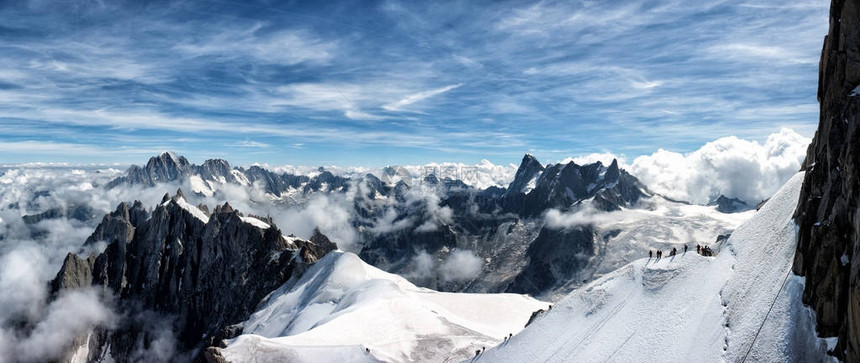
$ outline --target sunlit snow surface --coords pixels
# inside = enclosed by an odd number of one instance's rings
[[[670,201],[659,196],[642,199],[636,208],[610,212],[600,212],[588,207],[577,212],[565,213],[552,210],[545,214],[547,226],[553,228],[568,228],[579,225],[589,224],[595,227],[596,234],[594,255],[590,258],[588,263],[567,286],[547,293],[538,297],[545,300],[556,301],[584,280],[591,281],[621,268],[630,263],[648,255],[649,251],[662,250],[667,253],[674,247],[683,252],[685,244],[694,253],[697,244],[710,245],[719,250],[719,245],[713,245],[719,235],[730,233],[756,214],[755,210],[738,213],[721,213],[712,206],[692,205]]]
[[[783,289],[783,283],[791,265],[796,243],[795,226],[791,219],[802,182],[802,174],[797,174],[757,213],[734,233],[721,253],[715,257],[702,257],[693,251],[658,260],[640,259],[566,296],[553,309],[508,342],[489,350],[479,358],[484,362],[700,362],[741,361],[750,350],[748,361],[767,362],[818,361],[824,359],[824,341],[816,338],[809,310],[799,303],[802,288],[798,277],[791,277]]]
[[[547,304],[522,295],[443,293],[417,287],[401,277],[387,273],[364,263],[354,254],[336,251],[317,262],[301,279],[290,281],[271,294],[261,307],[245,324],[244,334],[230,342],[222,354],[230,361],[278,362],[283,361],[427,361],[431,362],[460,361],[474,356],[475,350],[496,345],[508,334],[520,332],[534,311],[547,308]]]
[[[247,223],[264,230],[270,228],[270,225],[256,218],[252,217],[240,217],[243,222]]]
[[[197,207],[188,203],[184,197],[180,197],[175,199],[175,201],[180,207],[184,209],[190,213],[196,218],[200,220],[205,224],[209,222],[209,217],[202,211]],[[173,200],[169,200],[162,204],[166,205],[173,201]]]

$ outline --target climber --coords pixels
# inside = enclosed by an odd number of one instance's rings
[[[685,243],[684,248],[684,252],[686,255],[686,253],[688,249],[688,247]]]
[[[674,246],[673,248],[670,255],[673,256],[675,256],[677,252],[677,250]]]
[[[653,256],[653,251],[649,249],[649,258],[650,260]]]

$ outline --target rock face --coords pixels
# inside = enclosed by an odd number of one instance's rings
[[[227,204],[216,207],[212,214],[188,204],[180,190],[175,197],[167,196],[151,213],[145,210],[140,202],[120,204],[115,211],[107,215],[85,243],[107,242],[107,248],[100,254],[84,258],[69,253],[57,277],[50,283],[55,296],[60,290],[94,286],[117,298],[118,310],[126,314],[124,321],[113,330],[100,333],[98,341],[90,343],[90,361],[108,355],[120,361],[129,360],[140,346],[146,347],[155,339],[140,316],[155,314],[171,321],[169,328],[178,339],[176,350],[193,355],[242,329],[231,326],[247,319],[261,299],[285,282],[307,263],[316,261],[337,246],[320,233],[313,235],[318,244],[294,238],[285,238],[271,220],[243,215]]]
[[[568,229],[553,229],[545,226],[526,251],[529,263],[521,273],[517,275],[513,282],[508,288],[508,292],[526,293],[536,295],[556,285],[577,278],[577,273],[588,264],[589,260],[595,253],[595,234],[592,228],[585,226],[578,226]]]
[[[572,161],[566,164],[550,164],[538,176],[534,164],[538,162],[527,154],[501,203],[506,211],[529,217],[537,216],[551,208],[567,210],[577,202],[594,197],[594,207],[606,211],[612,211],[634,204],[647,193],[645,187],[635,177],[620,169],[615,159],[608,168],[599,162],[580,166]]]
[[[177,156],[171,152],[165,152],[158,156],[150,158],[146,166],[141,167],[134,165],[130,167],[125,177],[118,178],[110,182],[106,187],[110,188],[124,183],[148,186],[152,186],[159,182],[166,182],[176,180],[183,176],[188,174],[193,168],[184,156]]]
[[[545,169],[543,165],[533,156],[530,154],[526,154],[523,158],[519,167],[515,175],[515,179],[509,186],[508,191],[512,193],[526,193],[528,192],[527,188],[530,182],[531,182],[541,174]]]
[[[802,300],[816,311],[818,334],[824,337],[838,336],[840,340],[831,354],[850,362],[860,361],[860,239],[860,213],[858,209],[860,201],[860,99],[857,88],[860,84],[860,0],[835,0],[831,2],[829,33],[825,39],[820,62],[818,97],[820,104],[820,119],[818,129],[809,147],[803,167],[806,173],[795,216],[799,226],[798,247],[793,267],[794,273],[807,277]]]
[[[746,211],[752,209],[749,205],[742,201],[736,198],[729,198],[721,194],[720,196],[712,201],[707,205],[712,206],[716,206],[718,211],[724,213],[734,213]]]

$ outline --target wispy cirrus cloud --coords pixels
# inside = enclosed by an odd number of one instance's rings
[[[0,3],[0,130],[6,143],[37,142],[149,150],[166,144],[158,140],[191,140],[178,144],[190,155],[208,156],[221,152],[211,145],[238,145],[248,140],[272,146],[235,148],[231,161],[316,164],[342,157],[373,163],[417,163],[443,159],[474,162],[489,154],[515,163],[525,150],[541,150],[546,160],[610,149],[633,157],[662,148],[692,150],[715,137],[732,135],[761,141],[784,125],[810,137],[818,120],[815,99],[818,55],[827,24],[827,4],[807,0],[786,5],[776,0],[692,2],[674,0],[544,1],[529,2],[451,1],[442,6],[410,2],[300,4],[271,2],[213,2],[189,1],[152,4],[110,3]],[[47,161],[69,159],[59,151],[38,154]],[[285,155],[280,148],[302,144]]]
[[[403,111],[404,107],[409,106],[417,102],[445,93],[462,86],[462,84],[455,84],[435,89],[419,92],[408,96],[395,102],[384,105],[381,108],[391,111]]]
[[[337,41],[323,39],[307,31],[294,29],[286,30],[265,31],[263,24],[255,24],[248,28],[241,28],[235,29],[227,26],[222,30],[200,37],[191,37],[172,47],[187,57],[193,58],[202,57],[213,57],[228,60],[234,60],[241,57],[251,57],[254,61],[272,64],[277,64],[289,66],[305,62],[323,64],[335,57],[337,46]]]
[[[271,146],[272,145],[260,142],[248,140],[244,140],[242,141],[232,145],[234,146],[252,148],[270,148]]]

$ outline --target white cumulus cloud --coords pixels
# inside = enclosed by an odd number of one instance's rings
[[[684,154],[661,149],[652,154],[636,158],[627,169],[653,191],[674,198],[700,204],[706,203],[712,198],[721,194],[731,198],[738,198],[752,204],[768,198],[793,175],[798,171],[803,160],[810,140],[792,130],[784,128],[778,132],[771,134],[763,144],[730,136],[713,141],[690,153]]]

